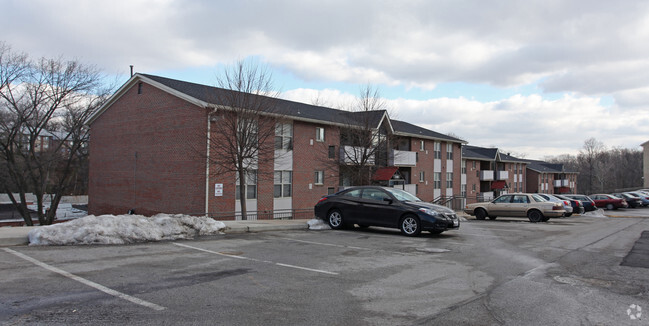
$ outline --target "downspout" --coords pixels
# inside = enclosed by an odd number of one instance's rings
[[[214,113],[216,113],[216,108],[215,108],[208,112],[207,117],[207,125],[206,160],[206,165],[205,188],[205,216],[208,217],[209,213],[210,176],[210,158],[211,136],[211,118]]]

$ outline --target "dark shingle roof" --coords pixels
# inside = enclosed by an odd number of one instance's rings
[[[466,145],[462,147],[462,158],[468,158],[484,160],[495,160],[498,152],[498,148],[486,148],[474,146]]]
[[[464,142],[463,140],[453,137],[420,127],[403,121],[395,120],[391,120],[391,123],[395,131],[395,132],[399,132],[427,137],[444,140],[449,140],[455,142]]]
[[[528,168],[535,171],[543,173],[578,173],[575,171],[571,171],[565,168],[563,164],[557,163],[551,163],[543,161],[535,160],[527,160],[528,164]]]
[[[384,116],[386,116],[386,111],[382,110],[358,112],[353,112],[313,105],[281,99],[273,99],[277,101],[277,113],[285,115],[296,119],[309,120],[317,122],[347,125],[365,126],[366,124],[374,128],[378,128]],[[143,74],[137,74],[201,101],[214,105],[228,92],[233,92],[233,91],[211,86],[204,85],[172,79],[153,75]],[[463,140],[442,134],[401,121],[395,120],[389,120],[394,130],[394,131],[409,134],[413,136],[421,136],[457,142],[464,142]]]

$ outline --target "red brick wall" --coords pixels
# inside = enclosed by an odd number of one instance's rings
[[[480,193],[480,179],[477,175],[476,171],[480,171],[480,161],[470,159],[466,159],[466,176],[467,198],[467,203],[472,203],[477,201],[477,197]],[[475,185],[475,192],[473,189],[473,185]],[[472,166],[475,161],[475,168]]]
[[[340,144],[339,129],[336,127],[297,121],[293,122],[293,141],[294,145],[293,158],[293,200],[292,204],[294,209],[299,209],[312,208],[322,196],[327,194],[327,189],[332,186],[337,192],[339,185],[339,173],[337,167],[337,163],[340,153]],[[320,170],[325,172],[324,185],[314,185],[314,172]],[[319,142],[315,140],[316,131],[316,127],[325,127],[325,142]],[[336,159],[328,159],[328,147],[333,144],[335,147]],[[311,183],[312,188],[308,189]]]
[[[433,166],[434,162],[433,140],[424,140],[424,151],[420,151],[420,143],[422,139],[415,138],[411,138],[411,146],[410,144],[411,151],[418,153],[418,160],[415,167],[411,168],[410,184],[417,184],[417,196],[424,201],[430,201],[434,200],[434,182]],[[419,175],[423,171],[425,175],[425,182],[420,182]]]
[[[205,148],[206,112],[200,108],[145,83],[142,86],[142,94],[138,94],[137,84],[128,90],[99,117],[92,123],[90,131],[89,206],[89,214],[124,214],[130,209],[135,209],[136,213],[149,215],[161,212],[168,213],[199,213],[204,211],[205,181],[205,165],[203,155]]]

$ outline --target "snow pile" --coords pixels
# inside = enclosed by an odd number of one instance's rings
[[[138,242],[183,239],[189,239],[202,235],[217,234],[226,227],[224,223],[209,218],[184,215],[177,215],[159,214],[151,217],[147,217],[139,215],[107,215],[97,216],[91,215],[64,223],[38,227],[28,233],[30,245],[63,245],[86,244],[124,244]]]
[[[581,214],[582,216],[591,217],[600,217],[605,218],[607,217],[602,209],[596,209],[598,210],[588,212]]]
[[[322,220],[320,219],[312,219],[307,222],[307,223],[310,230],[324,230],[331,229],[329,225]]]

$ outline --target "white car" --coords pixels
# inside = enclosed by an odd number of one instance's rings
[[[549,194],[537,194],[540,196],[550,202],[562,203],[566,212],[563,217],[568,217],[572,215],[573,211],[572,205],[571,205],[570,201],[564,200],[561,199]]]

